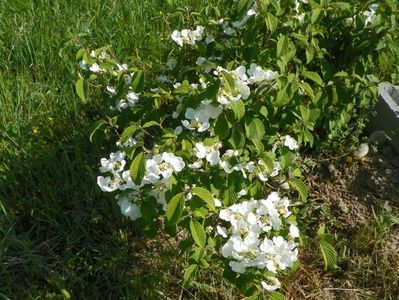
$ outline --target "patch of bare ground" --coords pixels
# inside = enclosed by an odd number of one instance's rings
[[[358,159],[348,156],[319,161],[310,173],[307,182],[309,187],[310,215],[316,220],[313,225],[316,231],[318,225],[326,225],[330,232],[335,234],[334,246],[338,253],[337,268],[333,270],[323,271],[323,262],[318,247],[317,238],[308,242],[300,251],[300,266],[297,272],[288,275],[284,280],[288,299],[399,299],[399,231],[397,221],[399,202],[399,157],[389,145],[384,145],[362,159]],[[392,221],[391,216],[396,219]]]

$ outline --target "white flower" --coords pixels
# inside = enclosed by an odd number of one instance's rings
[[[204,32],[204,27],[198,25],[196,29],[192,31],[188,29],[184,29],[180,31],[176,30],[173,31],[171,36],[172,40],[176,42],[181,47],[185,44],[187,44],[194,45],[196,41],[200,41],[202,39]]]
[[[247,195],[247,193],[245,189],[242,189],[242,190],[238,192],[237,197],[240,198]]]
[[[96,73],[101,72],[104,70],[96,63],[94,63],[94,65],[93,63],[89,69],[91,72]]]
[[[167,69],[169,70],[173,70],[174,67],[176,63],[176,60],[172,58],[171,58],[167,60]]]
[[[121,144],[120,140],[116,142],[116,146],[126,148],[131,147],[137,144],[137,140],[131,137],[130,137],[122,144]]]
[[[192,169],[200,169],[202,167],[203,163],[203,161],[201,160],[199,160],[197,161],[192,164],[188,164],[188,167]]]
[[[215,37],[212,35],[208,35],[205,40],[206,44],[211,44],[209,43],[215,42]]]
[[[174,131],[176,135],[180,135],[182,132],[183,128],[181,126],[177,126]]]
[[[129,106],[131,107],[135,105],[139,99],[139,94],[136,93],[132,91],[129,91],[126,97],[127,101]]]
[[[180,172],[185,166],[185,164],[181,157],[176,156],[172,153],[163,152],[162,155],[158,154],[154,155],[151,159],[146,159],[146,170],[145,175],[143,179],[143,184],[153,184],[157,182],[161,179],[161,174],[163,179],[169,179],[174,172]]]
[[[227,233],[227,229],[224,227],[222,227],[218,225],[216,226],[217,232],[217,234],[221,235],[222,237],[226,238],[228,237]]]
[[[288,147],[291,150],[295,150],[299,148],[299,147],[295,139],[288,135],[287,134],[284,138],[284,146]]]
[[[265,71],[259,66],[253,63],[252,63],[246,73],[250,76],[248,80],[250,84],[251,83],[258,83],[262,81],[270,81],[276,79],[278,75],[278,73],[270,70]]]
[[[219,149],[221,145],[220,144],[216,144],[212,146],[209,147],[204,145],[201,141],[200,143],[196,143],[195,149],[194,149],[196,153],[196,157],[201,159],[206,158],[206,160],[212,165],[217,165],[220,159],[220,153],[218,149]]]
[[[191,108],[187,108],[185,115],[186,120],[182,120],[182,125],[186,128],[190,130],[196,130],[199,132],[204,132],[210,128],[210,119],[216,119],[220,115],[222,111],[222,107],[212,105],[209,100],[205,100],[195,109]]]
[[[124,159],[126,155],[125,153],[121,151],[116,151],[118,152],[112,153],[111,152],[110,157],[109,159],[103,158],[100,160],[101,166],[99,171],[103,173],[108,172],[117,173],[123,171],[126,162]]]
[[[369,5],[369,11],[362,12],[364,13],[362,14],[366,17],[365,22],[365,26],[370,23],[370,24],[374,24],[376,22],[377,18],[377,16],[375,14],[378,8],[378,4],[373,4]]]
[[[183,40],[181,36],[181,32],[177,30],[174,30],[172,33],[171,37],[173,41],[175,41],[179,46],[183,46]]]
[[[107,177],[99,176],[97,178],[97,183],[101,190],[105,192],[112,192],[116,190],[120,187],[120,184],[123,180],[118,176],[117,175],[114,179],[110,179],[112,178],[108,176]]]
[[[87,70],[87,62],[85,60],[81,60],[80,62],[79,60],[79,67],[83,70]]]
[[[119,199],[117,203],[120,207],[121,209],[121,213],[125,216],[129,217],[133,221],[141,217],[142,216],[141,211],[139,207],[136,203],[132,203],[136,194],[131,193],[129,196],[121,197],[117,197],[115,198]]]
[[[224,32],[225,34],[230,36],[235,34],[236,32],[233,28],[229,27],[228,27],[224,29]]]
[[[292,238],[298,238],[300,236],[298,227],[293,224],[291,224],[289,228],[289,231]]]
[[[214,201],[215,207],[221,207],[222,205],[222,204],[220,200],[216,198],[214,198]]]
[[[262,287],[266,290],[268,291],[272,291],[276,290],[281,287],[281,283],[280,282],[277,278],[273,277],[269,277],[267,278],[271,284],[268,284],[264,281],[261,282]]]

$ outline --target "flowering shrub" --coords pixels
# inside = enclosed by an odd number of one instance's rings
[[[218,10],[205,9],[203,14],[197,14],[191,29],[175,30],[169,34],[174,50],[169,53],[164,72],[155,80],[147,80],[143,70],[118,62],[105,47],[95,50],[82,49],[76,54],[83,74],[76,84],[78,96],[85,100],[89,94],[89,87],[97,87],[110,105],[110,116],[105,120],[97,122],[95,128],[115,133],[117,137],[115,151],[101,161],[100,173],[97,182],[102,191],[114,193],[123,214],[136,222],[145,232],[154,233],[160,225],[172,236],[182,229],[190,233],[189,238],[181,242],[180,249],[189,253],[189,265],[184,274],[184,284],[190,283],[198,269],[214,264],[225,265],[225,276],[239,287],[244,294],[256,296],[263,289],[272,297],[282,297],[275,290],[279,288],[278,273],[294,266],[297,259],[299,232],[290,199],[307,198],[298,149],[300,145],[314,145],[342,136],[353,116],[357,121],[368,108],[376,94],[376,75],[385,76],[393,65],[377,71],[372,58],[387,59],[398,53],[391,49],[395,44],[391,33],[396,29],[394,14],[389,20],[382,16],[396,11],[396,4],[389,0],[369,5],[359,1],[344,2],[328,1],[239,0],[229,4],[223,19]]]

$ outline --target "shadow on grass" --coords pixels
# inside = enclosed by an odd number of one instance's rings
[[[96,185],[96,178],[99,158],[107,152],[102,146],[89,144],[87,130],[73,129],[81,133],[76,135],[66,143],[55,145],[46,142],[47,137],[40,134],[33,138],[29,150],[23,154],[11,150],[3,152],[3,166],[0,171],[0,299],[55,298],[68,298],[68,294],[75,299],[115,299],[121,297],[132,299],[151,299],[160,298],[155,293],[161,275],[141,264],[137,251],[144,242],[131,223],[122,218],[112,198],[99,190]],[[135,272],[136,269],[148,271]]]

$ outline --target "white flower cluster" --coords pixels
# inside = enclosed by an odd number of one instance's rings
[[[133,192],[129,194],[130,195],[120,197],[118,194],[115,198],[119,201],[117,203],[120,207],[121,208],[121,212],[124,216],[129,217],[129,218],[134,221],[142,216],[140,208],[141,207],[137,204],[138,194],[139,193]]]
[[[126,108],[135,106],[136,104],[139,100],[139,93],[136,93],[130,88],[127,94],[124,98],[120,99],[117,100],[116,103],[115,107],[111,106],[110,109],[113,110],[117,110],[120,112]],[[111,93],[113,95],[115,95],[115,91],[113,88],[107,87],[107,91]]]
[[[252,63],[248,69],[243,66],[238,67],[232,71],[228,71],[222,68],[223,67],[218,67],[214,74],[218,75],[222,72],[227,72],[234,78],[235,82],[235,86],[239,95],[233,96],[225,89],[221,89],[218,96],[218,102],[223,105],[229,107],[231,101],[235,102],[240,99],[245,100],[249,98],[251,91],[249,85],[258,84],[262,82],[269,81],[276,79],[278,75],[278,73],[271,70],[264,70],[259,66],[253,63]]]
[[[301,13],[300,15],[299,10],[300,3],[306,3],[304,4],[308,3],[308,0],[295,0],[295,5],[294,9],[296,13],[297,14],[293,17],[297,19],[299,19],[297,20],[301,23],[303,23],[305,17],[305,13]]]
[[[107,177],[99,176],[97,179],[97,183],[103,192],[112,192],[119,189],[120,190],[133,189],[136,187],[131,179],[129,170],[123,171],[126,164],[125,158],[126,154],[120,150],[115,153],[110,153],[110,159],[102,158],[100,162],[101,163],[100,172],[103,173],[111,173],[112,177],[108,176]]]
[[[289,224],[287,219],[291,214],[289,207],[289,201],[287,197],[280,197],[277,192],[273,192],[266,199],[245,201],[231,206],[220,211],[219,218],[229,223],[230,229],[218,225],[217,230],[218,234],[228,239],[222,248],[222,255],[226,258],[232,259],[229,264],[234,272],[244,273],[246,269],[251,267],[261,269],[266,269],[275,274],[280,270],[284,270],[292,266],[297,259],[298,254],[297,245],[295,239],[299,237],[299,229],[293,224]],[[282,227],[286,227],[288,232],[285,237],[278,235]],[[270,290],[274,288],[269,286]]]
[[[222,112],[222,107],[212,105],[210,100],[205,100],[195,109],[191,108],[187,108],[185,115],[186,120],[181,121],[184,127],[190,130],[196,130],[199,132],[204,132],[210,128],[210,119],[216,119]]]
[[[369,5],[369,9],[368,11],[364,11],[363,14],[366,18],[365,19],[365,26],[366,26],[370,23],[372,26],[376,21],[377,19],[376,12],[378,8],[378,4],[371,4]]]
[[[182,171],[185,166],[184,162],[181,157],[176,156],[172,153],[163,152],[162,154],[157,154],[146,160],[146,169],[144,177],[140,185],[135,185],[131,179],[129,170],[123,171],[126,164],[125,158],[126,153],[119,151],[115,153],[111,153],[109,159],[103,158],[101,160],[100,172],[104,173],[108,172],[112,174],[113,178],[100,176],[97,179],[97,183],[103,192],[112,192],[118,190],[124,191],[131,188],[133,191],[130,195],[122,197],[116,196],[118,203],[121,207],[122,213],[132,219],[136,219],[141,216],[140,208],[135,202],[138,190],[146,185],[152,185],[153,187],[149,193],[157,198],[158,202],[162,204],[165,211],[166,209],[165,193],[169,188],[169,180],[173,173]]]
[[[292,137],[288,135],[287,134],[284,138],[284,146],[288,147],[291,150],[295,150],[299,148],[299,145],[298,145],[296,140]]]
[[[196,41],[198,41],[202,40],[204,32],[204,27],[202,26],[196,26],[198,27],[194,30],[184,29],[180,31],[176,30],[174,30],[171,36],[172,40],[176,42],[181,47],[185,44],[194,45]]]

